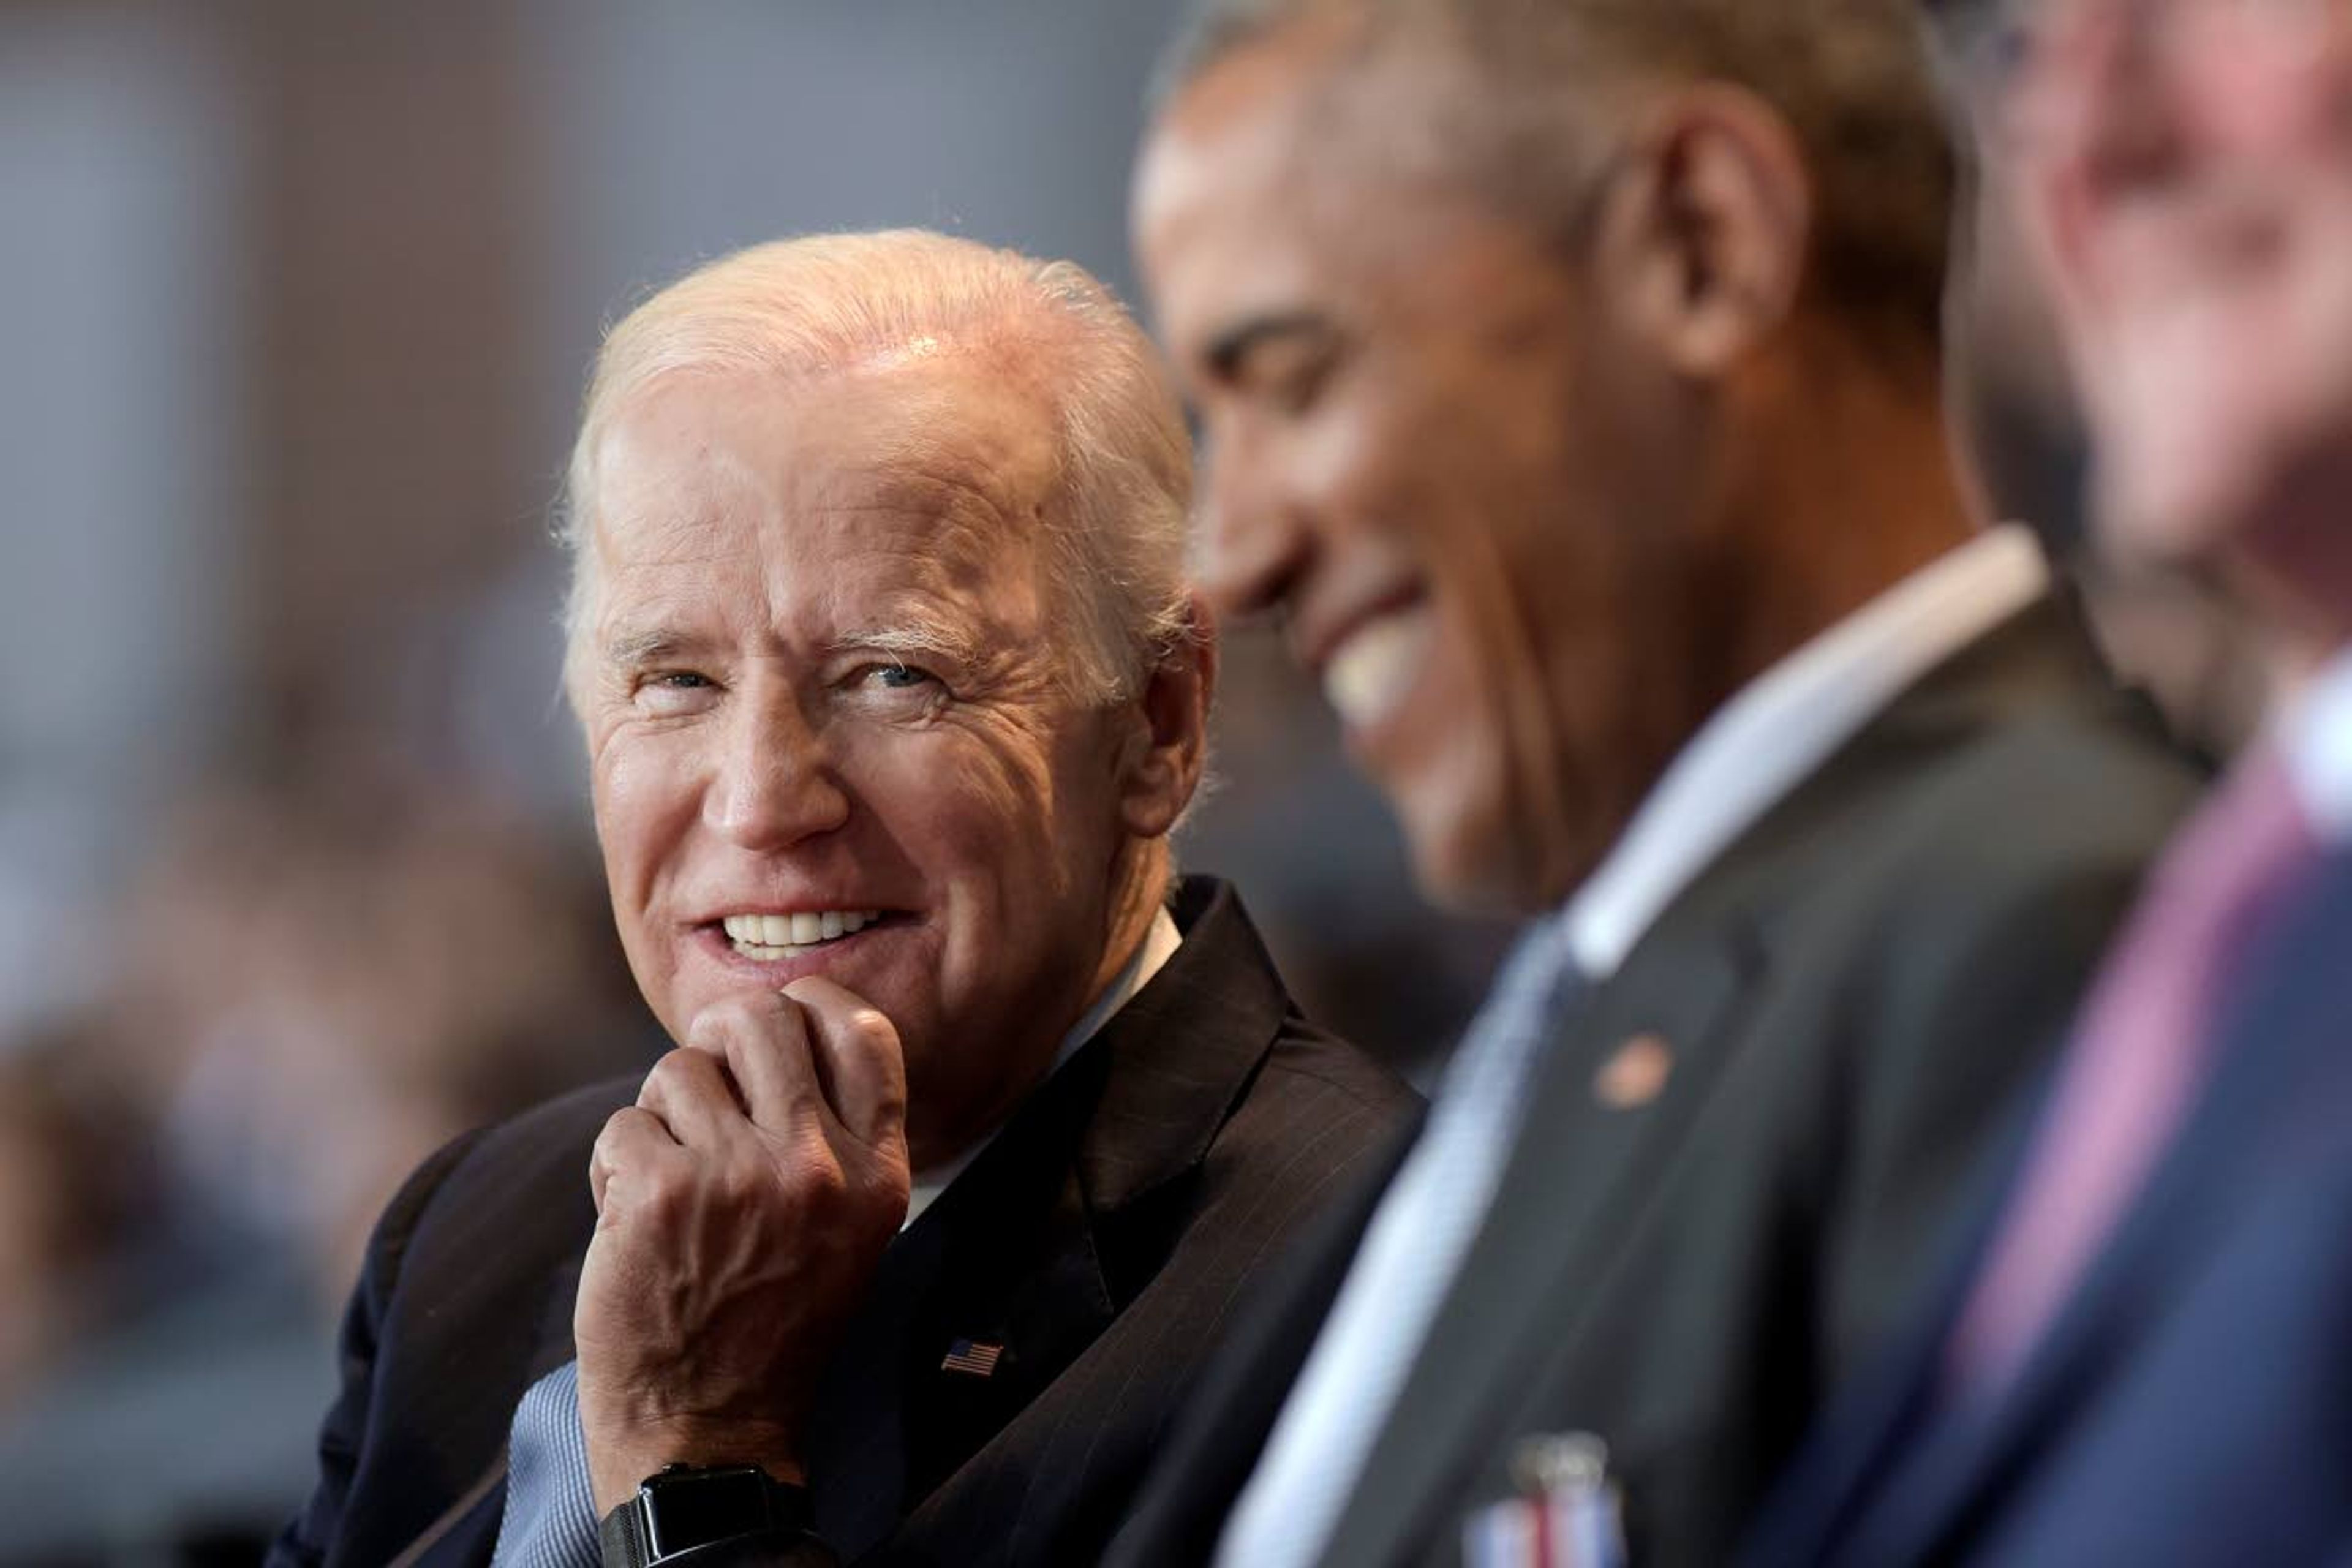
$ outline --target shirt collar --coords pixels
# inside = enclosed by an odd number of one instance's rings
[[[1157,909],[1145,936],[1122,969],[1112,978],[1064,1037],[1048,1069],[1038,1080],[1040,1086],[1066,1062],[1166,964],[1181,945],[1181,936],[1164,903]],[[927,1209],[992,1141],[993,1131],[959,1155],[915,1176],[903,1230]]]
[[[1909,575],[1772,666],[1718,709],[1678,753],[1601,866],[1566,906],[1567,939],[1585,973],[1595,980],[1610,977],[1660,913],[1707,864],[1912,682],[2046,592],[2051,574],[2040,546],[2025,528],[2009,523],[1990,530]]]
[[[2286,702],[2279,713],[2276,732],[2295,793],[2320,839],[2334,846],[2352,842],[2352,647],[2337,653]]]

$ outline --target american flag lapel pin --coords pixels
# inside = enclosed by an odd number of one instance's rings
[[[958,1338],[950,1346],[940,1364],[940,1371],[984,1379],[992,1375],[1003,1353],[1004,1346],[1001,1343]]]

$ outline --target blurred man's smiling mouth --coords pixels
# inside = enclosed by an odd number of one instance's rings
[[[1417,601],[1362,620],[1332,647],[1322,667],[1322,687],[1328,701],[1349,728],[1360,731],[1374,727],[1396,709],[1426,662],[1433,626],[1425,601]]]

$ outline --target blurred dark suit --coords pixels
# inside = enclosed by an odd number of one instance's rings
[[[831,1366],[810,1420],[810,1489],[820,1532],[845,1558],[871,1563],[1055,1563],[1092,1561],[1121,1518],[1181,1388],[1217,1341],[1252,1274],[1318,1205],[1347,1186],[1412,1109],[1411,1091],[1367,1058],[1299,1018],[1232,890],[1199,878],[1188,879],[1174,911],[1185,940],[1162,970],[1053,1079],[887,1251],[863,1312]],[[383,1563],[427,1541],[426,1563],[488,1563],[504,1508],[504,1448],[518,1400],[534,1381],[571,1359],[572,1297],[594,1215],[586,1182],[590,1147],[607,1117],[636,1095],[630,1079],[591,1088],[454,1145],[418,1173],[382,1223],[345,1330],[342,1395],[322,1429],[320,1489],[280,1542],[272,1563]],[[943,1370],[942,1358],[962,1338],[1003,1347],[988,1376]]]
[[[1966,1204],[1987,1131],[2063,1037],[2079,989],[2149,858],[2200,784],[2161,736],[2144,704],[2115,689],[2067,606],[2046,595],[1952,655],[1900,694],[1707,866],[1560,1026],[1495,1203],[1319,1561],[1353,1567],[1459,1561],[1465,1517],[1516,1490],[1511,1464],[1526,1438],[1585,1431],[1605,1439],[1637,1564],[1720,1563],[1830,1389],[1861,1365],[1924,1286],[1933,1244]],[[1368,1189],[1334,1213],[1206,1383],[1112,1561],[1157,1568],[1209,1562],[1381,1196]],[[1672,1068],[1652,1094],[1612,1077],[1629,1043],[1647,1035],[1666,1048]]]
[[[2211,1079],[2142,1192],[2005,1394],[1973,1411],[1938,1406],[1945,1347],[1998,1206],[1979,1215],[1932,1316],[1840,1408],[1794,1473],[1748,1555],[1757,1564],[1989,1563],[2039,1565],[2337,1563],[2352,1545],[2352,852],[2339,849],[2224,1004]]]

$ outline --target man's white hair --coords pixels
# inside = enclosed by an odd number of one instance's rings
[[[1045,390],[1055,406],[1061,457],[1055,499],[1038,521],[1042,556],[1058,614],[1073,618],[1068,663],[1078,696],[1101,702],[1123,698],[1192,626],[1183,561],[1192,479],[1188,435],[1164,363],[1125,309],[1084,268],[923,230],[816,235],[754,246],[703,266],[647,299],[606,333],[588,384],[556,530],[572,563],[565,629],[574,674],[596,602],[596,452],[614,416],[658,380],[684,371],[744,371],[797,376],[878,365],[949,347],[1019,356],[1024,381]]]

